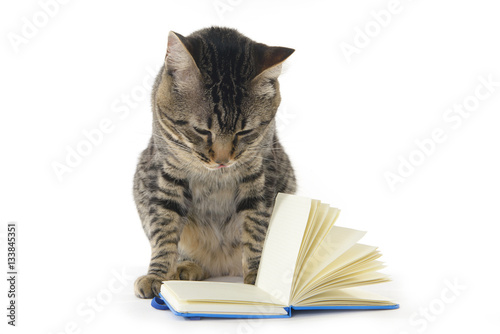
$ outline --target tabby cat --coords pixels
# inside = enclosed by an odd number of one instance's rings
[[[292,54],[295,50],[282,47],[271,47],[255,42],[232,29],[213,27],[197,31],[186,37],[170,31],[165,62],[155,81],[152,94],[153,134],[148,146],[141,154],[134,179],[134,197],[144,230],[149,239],[152,251],[148,274],[138,278],[135,283],[135,294],[142,299],[158,295],[161,281],[171,279],[200,280],[213,276],[242,275],[245,283],[254,284],[262,249],[275,197],[278,192],[294,193],[296,188],[294,172],[288,157],[277,138],[275,122],[275,115],[280,102],[278,78],[282,62]]]

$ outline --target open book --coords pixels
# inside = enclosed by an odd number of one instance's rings
[[[389,280],[385,274],[377,272],[384,266],[378,259],[381,255],[377,248],[357,243],[365,233],[355,230],[334,225],[339,214],[339,210],[317,200],[280,193],[277,197],[270,221],[255,285],[235,283],[199,281],[164,281],[161,289],[160,298],[153,299],[152,304],[155,308],[172,310],[175,314],[190,318],[209,317],[290,317],[292,310],[313,309],[388,309],[399,308],[397,304],[381,296],[361,290],[357,286],[385,282]]]

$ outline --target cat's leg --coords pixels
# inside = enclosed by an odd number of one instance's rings
[[[261,257],[262,249],[266,234],[271,214],[272,208],[267,208],[263,205],[258,205],[256,209],[250,209],[242,211],[243,221],[243,226],[241,239],[242,243],[242,262],[244,283],[249,284],[254,284],[256,279]]]
[[[135,282],[134,289],[136,296],[143,298],[151,298],[158,295],[162,281],[166,280],[175,279],[176,273],[177,255],[177,250],[179,237],[180,221],[180,217],[174,213],[167,213],[163,216],[156,216],[152,218],[151,227],[150,232],[148,236],[150,240],[151,250],[151,257],[147,275],[139,277]]]
[[[254,284],[257,276],[262,250],[274,204],[276,195],[280,192],[294,194],[296,186],[294,173],[287,156],[280,147],[278,142],[274,141],[278,153],[271,152],[266,158],[267,163],[260,169],[256,167],[248,170],[248,175],[244,177],[240,184],[240,200],[237,206],[237,212],[243,217],[243,225],[241,238],[242,244],[242,259],[244,283],[250,284]],[[276,166],[281,166],[279,171]],[[277,154],[281,155],[278,160]],[[276,163],[271,163],[276,159]]]
[[[143,298],[151,298],[158,295],[162,281],[166,280],[175,279],[176,273],[177,244],[179,239],[178,233],[179,225],[178,218],[173,215],[169,217],[155,217],[153,227],[150,234],[151,257],[147,275],[139,277],[135,282],[134,289],[136,296]]]
[[[137,182],[136,200],[145,232],[150,242],[151,248],[151,257],[147,275],[141,276],[135,281],[134,288],[136,296],[143,298],[151,298],[159,294],[162,281],[171,279],[175,279],[177,273],[178,245],[183,226],[186,219],[187,210],[183,205],[183,182],[171,182],[172,177],[160,169],[148,171],[138,177],[148,182]],[[147,189],[140,188],[148,186]],[[140,194],[148,194],[143,196]]]
[[[256,279],[261,256],[262,249],[271,215],[273,202],[265,199],[268,197],[273,197],[273,194],[267,194],[268,191],[273,189],[274,179],[271,180],[271,188],[266,183],[266,170],[261,161],[254,161],[255,164],[249,166],[244,177],[239,184],[239,196],[237,202],[236,211],[242,223],[241,234],[242,267],[244,283],[249,284],[254,284]]]

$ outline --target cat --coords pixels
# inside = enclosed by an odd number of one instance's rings
[[[150,142],[139,158],[133,186],[134,197],[143,228],[150,242],[152,252],[148,273],[138,278],[134,285],[135,295],[141,298],[151,298],[158,295],[162,281],[171,279],[201,280],[214,276],[243,276],[244,283],[255,284],[261,253],[276,194],[280,192],[293,194],[296,189],[295,175],[290,161],[277,137],[275,115],[281,99],[277,80],[283,62],[295,51],[289,48],[272,47],[253,41],[231,28],[211,27],[197,31],[186,37],[174,32],[169,32],[166,59],[154,83],[152,95],[153,129]]]

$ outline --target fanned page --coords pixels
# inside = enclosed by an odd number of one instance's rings
[[[357,244],[366,232],[337,226],[333,226],[339,213],[338,209],[330,208],[328,214],[326,205],[319,202],[310,218],[299,254],[295,271],[290,303],[294,306],[350,306],[363,305],[367,306],[388,305],[396,305],[382,297],[372,301],[367,295],[352,289],[352,293],[346,295],[343,291],[354,287],[390,281],[386,275],[377,271],[383,268],[383,264],[375,259],[381,256],[375,247]]]
[[[321,202],[317,200],[311,199],[311,207],[307,225],[303,236],[301,244],[298,258],[295,265],[299,266],[303,261],[305,256],[305,252],[303,250],[307,248],[311,240],[311,236],[316,234],[316,230],[319,225],[313,223],[319,219],[318,217],[322,217],[326,214],[326,210],[325,204],[321,204]]]
[[[264,244],[256,282],[256,286],[273,296],[285,305],[289,305],[292,286],[293,277],[300,248],[310,213],[311,207],[311,199],[298,196],[279,193],[276,198],[274,209],[270,221],[266,238]]]
[[[291,290],[295,291],[295,286],[298,280],[299,273],[302,269],[304,263],[308,263],[309,259],[316,250],[332,227],[340,211],[336,208],[332,208],[327,204],[323,203],[319,203],[317,210],[315,210],[314,216],[310,217],[310,221],[306,229],[306,233],[303,238],[298,260],[297,259],[296,270],[294,274],[294,285]],[[320,201],[313,200],[313,202],[318,202]]]
[[[305,294],[314,294],[316,289],[321,286],[327,285],[334,282],[335,279],[343,275],[355,273],[357,268],[376,268],[375,271],[381,268],[377,266],[370,266],[381,256],[376,247],[356,243],[350,248],[330,263],[307,283],[305,287],[295,295],[296,298]],[[375,263],[379,264],[381,263],[377,262]]]
[[[313,278],[326,267],[330,265],[334,260],[340,256],[350,248],[365,235],[366,232],[351,229],[337,226],[333,226],[314,253],[301,268],[295,284],[294,295],[303,290],[306,285],[310,283]]]
[[[294,306],[299,307],[335,306],[393,306],[397,305],[393,302],[380,295],[355,288],[346,288],[341,290],[335,289],[326,291],[294,305]]]
[[[322,270],[301,290],[295,293],[292,302],[293,305],[302,305],[306,300],[310,305],[318,298],[328,298],[332,294],[325,294],[325,292],[332,291],[344,290],[344,288],[380,283],[390,281],[385,274],[376,272],[384,267],[382,263],[375,260],[382,255],[376,249],[376,247],[359,244],[355,244]],[[338,305],[338,300],[329,300],[323,299],[320,305],[325,305],[329,302],[333,305]]]

